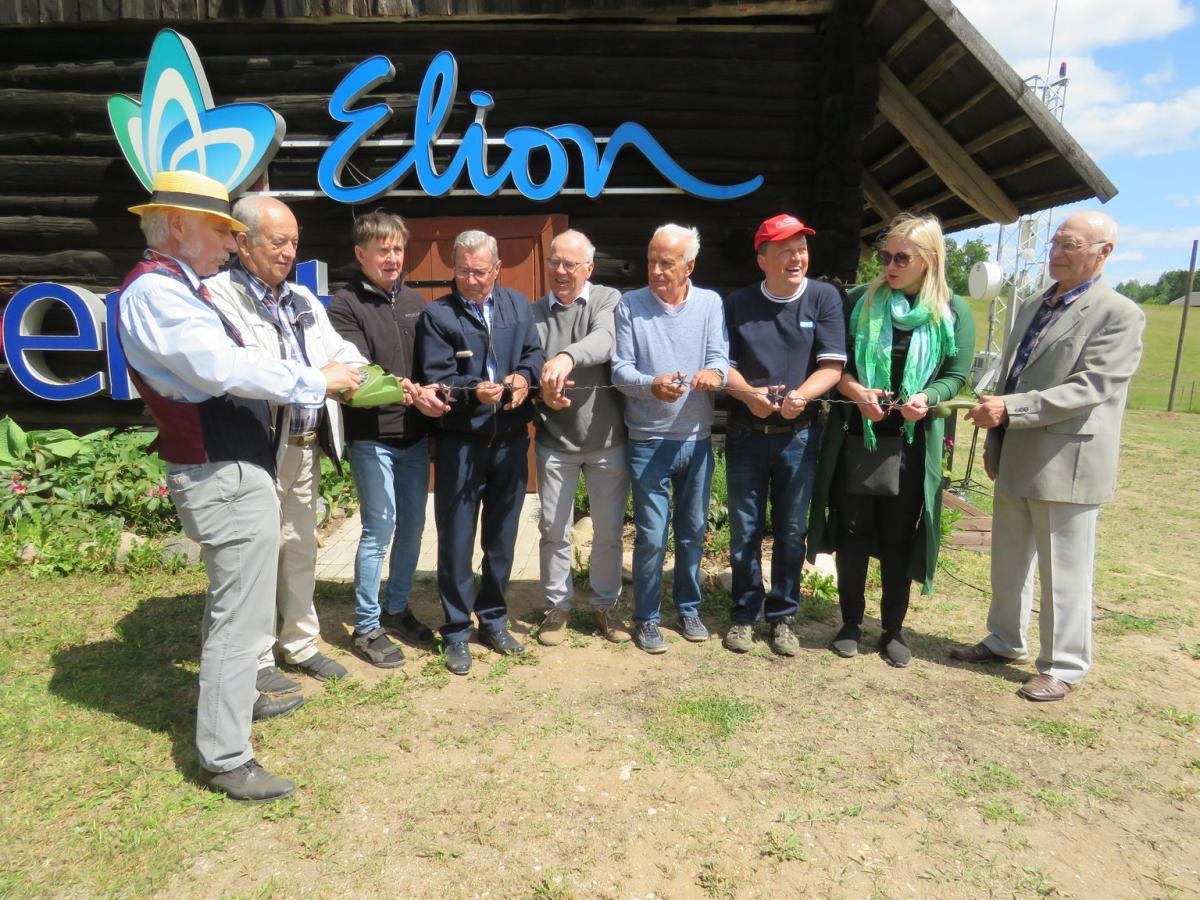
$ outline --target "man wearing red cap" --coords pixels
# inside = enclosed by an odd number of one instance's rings
[[[753,648],[753,625],[765,608],[772,650],[781,656],[795,656],[799,646],[792,628],[799,605],[800,574],[805,556],[808,510],[816,469],[819,440],[815,401],[838,383],[846,358],[841,298],[834,286],[806,279],[809,262],[807,236],[816,232],[791,214],[780,214],[762,222],[753,239],[764,280],[733,292],[724,301],[730,353],[728,390],[734,402],[730,404],[726,443],[728,502],[731,529],[732,624],[723,641],[727,649],[744,653]],[[770,592],[764,592],[761,553],[768,499],[772,502],[773,554]]]

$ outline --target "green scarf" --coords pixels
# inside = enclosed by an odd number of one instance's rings
[[[870,289],[864,290],[856,303],[851,316],[851,331],[854,336],[854,350],[858,381],[867,388],[893,390],[901,402],[922,391],[947,358],[957,354],[952,313],[948,308],[939,321],[934,321],[929,306],[923,302],[911,307],[907,295],[884,284],[875,291],[868,316],[862,315]],[[913,332],[898,391],[891,383],[893,333],[895,329]],[[865,448],[872,451],[878,446],[872,422],[863,415],[862,419]],[[906,420],[903,424],[907,443],[914,441],[916,422]]]

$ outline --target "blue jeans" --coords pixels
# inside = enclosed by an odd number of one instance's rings
[[[799,606],[799,589],[806,548],[807,520],[817,466],[821,430],[816,424],[790,433],[768,435],[731,422],[726,436],[726,455],[732,577],[732,622],[741,625],[753,625],[764,608],[768,622],[797,614]],[[768,498],[772,506],[772,527],[774,535],[771,591],[764,596],[761,554]]]
[[[667,541],[671,494],[674,500],[674,536],[675,562],[672,598],[680,614],[697,615],[701,599],[699,576],[713,470],[713,456],[710,439],[677,440],[656,438],[648,440],[630,440],[628,447],[636,534],[633,558],[634,599],[634,622],[659,621],[663,567]]]
[[[424,528],[429,466],[428,441],[422,439],[403,450],[378,442],[361,440],[350,443],[349,457],[360,504],[360,513],[363,529],[355,560],[355,627],[357,633],[367,633],[379,627],[381,606],[379,597],[382,563],[390,541],[389,575],[384,600],[389,613],[403,613],[407,608]]]

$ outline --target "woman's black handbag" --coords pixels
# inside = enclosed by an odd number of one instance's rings
[[[846,472],[846,487],[849,493],[857,495],[894,497],[899,495],[902,436],[876,436],[877,446],[873,452],[865,449],[863,436],[847,432],[845,436],[844,457]]]

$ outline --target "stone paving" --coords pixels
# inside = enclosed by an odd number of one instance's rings
[[[316,575],[318,581],[354,582],[354,560],[362,529],[360,517],[357,510],[335,530],[326,536],[324,545],[318,552]],[[539,507],[537,493],[525,494],[519,521],[511,579],[537,581],[539,576],[538,545]],[[424,529],[416,575],[436,576],[437,560],[437,540],[433,508],[433,493],[427,496]],[[480,571],[482,557],[477,537],[473,560],[474,571]],[[385,557],[383,574],[385,580],[388,573],[388,562]]]

